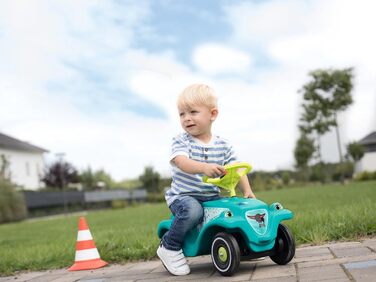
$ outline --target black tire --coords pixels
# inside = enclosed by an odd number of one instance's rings
[[[279,224],[274,248],[276,253],[274,255],[270,256],[271,260],[280,265],[284,265],[290,262],[293,258],[295,254],[295,243],[294,238],[291,232],[288,228],[288,227],[282,224]]]
[[[222,232],[219,232],[214,238],[212,242],[211,249],[211,255],[212,261],[215,267],[221,275],[226,276],[230,276],[237,271],[240,263],[240,252],[239,245],[237,241],[233,235]]]

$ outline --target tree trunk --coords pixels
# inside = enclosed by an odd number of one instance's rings
[[[334,115],[335,119],[336,127],[335,125],[336,131],[337,143],[339,155],[340,163],[341,181],[342,184],[344,184],[344,178],[343,165],[343,161],[341,145],[339,129],[337,120],[337,116],[336,114]]]

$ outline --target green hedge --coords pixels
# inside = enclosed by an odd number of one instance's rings
[[[354,177],[355,180],[360,181],[372,180],[376,180],[376,171],[372,172],[368,171],[364,171],[364,172],[357,173]]]
[[[15,187],[12,183],[5,179],[0,178],[0,223],[8,222],[17,221],[27,218],[27,210],[23,194],[19,192],[17,192]]]

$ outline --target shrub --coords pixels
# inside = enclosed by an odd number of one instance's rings
[[[284,171],[283,173],[282,171],[282,176],[281,176],[283,183],[285,186],[289,185],[291,181],[291,177],[289,172],[288,171]]]
[[[342,177],[342,176],[346,179],[351,179],[354,171],[354,164],[351,162],[345,162],[341,164],[337,164],[335,167],[335,171],[333,175],[332,174],[332,179],[335,181],[340,181]]]
[[[157,203],[160,202],[158,203],[162,202],[165,202],[165,197],[164,193],[147,193],[147,202]]]
[[[118,209],[125,208],[127,205],[128,204],[127,201],[123,200],[115,200],[111,201],[111,207],[114,209]]]
[[[357,173],[354,177],[355,180],[360,181],[372,180],[376,180],[376,170],[375,172],[363,171],[364,172]]]
[[[23,194],[17,191],[15,186],[10,181],[6,179],[0,178],[0,223],[15,221],[21,220],[27,218],[27,211],[25,202]]]

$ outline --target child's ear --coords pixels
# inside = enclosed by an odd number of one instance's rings
[[[213,121],[217,118],[218,114],[218,109],[217,108],[213,108],[211,111],[211,116],[210,120]]]

